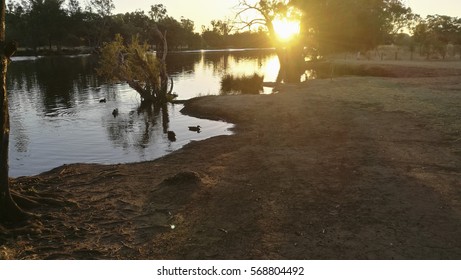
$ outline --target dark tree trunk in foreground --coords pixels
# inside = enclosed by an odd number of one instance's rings
[[[0,109],[1,107],[0,122],[1,127],[0,136],[0,213],[0,221],[16,221],[26,216],[25,214],[17,205],[12,198],[9,187],[9,174],[8,163],[9,141],[9,137],[10,125],[9,118],[8,99],[6,87],[6,78],[9,59],[5,41],[5,0],[1,0],[0,5],[0,69],[1,73],[0,80]]]

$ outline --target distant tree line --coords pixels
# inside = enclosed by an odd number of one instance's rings
[[[378,0],[374,1],[364,0],[353,0],[349,1],[337,0],[290,0],[290,4],[299,7],[303,12],[303,32],[305,43],[320,53],[324,54],[347,51],[361,51],[373,49],[380,45],[391,44],[405,44],[413,51],[418,45],[420,54],[429,56],[434,54],[438,54],[444,57],[449,51],[453,56],[457,52],[461,54],[461,18],[438,15],[430,15],[424,18],[412,12],[411,8],[404,5],[401,0]]]
[[[233,47],[267,47],[271,45],[264,32],[237,32],[229,33],[232,29],[231,24],[218,20],[211,22],[211,27],[202,26],[202,34],[195,32],[195,26],[193,21],[182,17],[178,20],[168,15],[166,7],[161,4],[153,5],[148,12],[140,10],[123,14],[113,14],[114,6],[112,0],[91,0],[86,7],[82,7],[78,0],[8,0],[6,14],[7,34],[7,40],[16,40],[22,48],[27,48],[35,51],[39,49],[60,50],[64,48],[74,48],[81,47],[96,48],[102,46],[104,42],[112,41],[117,33],[128,40],[135,35],[139,35],[139,40],[154,45],[159,43],[153,31],[154,23],[162,30],[168,30],[168,42],[170,50]]]
[[[447,55],[452,56],[459,54],[461,59],[461,18],[438,15],[430,15],[423,19],[419,19],[412,30],[413,34],[413,44],[419,47],[419,54],[427,56],[429,59],[431,55],[439,55],[444,59]]]
[[[155,23],[161,30],[168,30],[167,38],[170,50],[189,49],[216,48],[271,47],[274,43],[268,35],[268,25],[243,29],[235,21],[225,20],[212,20],[210,26],[201,26],[201,32],[197,34],[194,22],[186,18],[176,19],[168,15],[166,7],[161,4],[152,5],[149,11],[138,10],[123,14],[113,14],[114,5],[112,0],[90,0],[84,8],[78,0],[7,0],[6,22],[7,26],[7,40],[16,40],[21,47],[36,51],[44,48],[57,50],[80,47],[95,48],[113,40],[118,33],[128,41],[137,34],[141,41],[154,45],[159,43],[152,30]],[[384,44],[404,44],[423,55],[429,56],[437,54],[443,57],[461,52],[461,19],[447,16],[433,15],[423,18],[414,13],[399,0],[355,0],[351,1],[335,0],[261,0],[255,7],[266,9],[270,16],[282,12],[292,5],[302,11],[301,44],[307,47],[313,53],[323,55],[336,52],[369,50]],[[410,33],[410,37],[401,34]]]

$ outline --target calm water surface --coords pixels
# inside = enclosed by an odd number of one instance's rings
[[[230,135],[233,124],[194,118],[181,114],[182,105],[169,105],[166,111],[140,107],[139,95],[125,84],[107,85],[95,75],[96,58],[92,56],[73,57],[15,58],[10,65],[8,75],[8,86],[10,102],[11,131],[10,136],[10,176],[14,177],[37,174],[65,164],[82,162],[107,164],[133,162],[155,159],[179,149],[192,140],[200,140],[219,135]],[[224,74],[252,74],[256,72],[265,75],[265,81],[275,81],[279,65],[275,54],[269,50],[235,50],[223,52],[191,52],[171,54],[168,61],[168,69],[174,81],[174,91],[179,95],[179,99],[188,99],[199,96],[220,94],[220,80]],[[166,129],[176,132],[177,142],[170,142],[165,133]],[[203,128],[201,133],[190,132],[187,126],[199,125]],[[115,118],[111,113],[117,107],[120,114]],[[99,103],[101,98],[106,98],[106,103]],[[270,93],[270,89],[265,89],[265,93]]]

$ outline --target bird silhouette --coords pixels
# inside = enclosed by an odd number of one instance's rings
[[[176,141],[176,136],[175,132],[171,131],[168,131],[167,134],[168,139],[173,142]]]
[[[118,116],[119,115],[119,111],[118,108],[115,108],[112,113],[112,114],[114,117],[114,118]]]
[[[190,126],[187,128],[191,131],[195,131],[194,132],[200,133],[201,129],[200,125],[196,125],[198,126]]]

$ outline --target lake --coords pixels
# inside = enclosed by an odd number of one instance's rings
[[[143,161],[156,159],[179,149],[191,141],[197,141],[220,135],[231,135],[232,124],[195,118],[181,114],[182,105],[168,105],[167,111],[140,108],[140,99],[137,93],[125,84],[108,85],[94,74],[98,58],[94,56],[15,57],[9,67],[7,82],[11,123],[9,164],[11,177],[34,175],[65,164],[76,163],[92,163],[111,164]],[[170,53],[167,62],[168,70],[174,82],[174,91],[181,100],[207,95],[220,95],[220,79],[227,74],[242,75],[261,74],[265,76],[265,81],[276,81],[279,65],[274,50],[227,50],[225,51],[199,51]],[[175,131],[177,141],[171,142],[166,135],[167,130]],[[200,125],[202,129],[200,133],[189,131],[188,126]],[[112,113],[116,107],[119,113],[115,118]],[[271,89],[265,88],[263,93],[270,93]],[[105,97],[106,103],[98,102]]]

